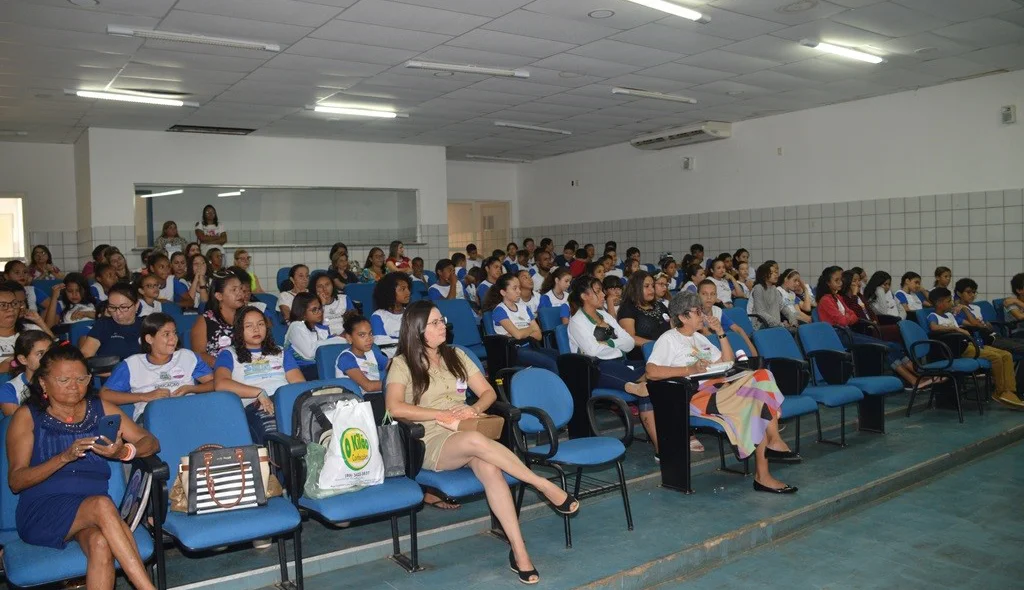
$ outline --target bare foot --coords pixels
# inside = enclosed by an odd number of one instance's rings
[[[647,388],[646,382],[636,383],[629,382],[625,384],[624,389],[627,393],[640,397],[648,397],[649,395]]]

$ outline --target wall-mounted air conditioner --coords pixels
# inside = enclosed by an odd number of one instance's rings
[[[731,123],[725,122],[708,121],[697,124],[643,135],[635,138],[630,142],[633,147],[646,150],[659,150],[684,145],[688,145],[731,137]]]

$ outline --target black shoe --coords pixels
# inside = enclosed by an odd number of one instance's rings
[[[769,462],[778,463],[789,463],[787,464],[799,463],[803,460],[799,454],[792,451],[779,451],[768,448],[766,448],[765,453],[766,458]]]
[[[519,569],[515,560],[514,552],[510,549],[509,558],[510,567],[513,572],[517,573],[521,582],[528,585],[533,585],[539,583],[539,575],[536,569],[525,571]],[[538,577],[532,580],[530,579],[534,576]]]
[[[555,511],[564,516],[569,516],[578,512],[580,505],[577,499],[571,494],[567,494],[567,498],[561,505],[552,505]],[[575,509],[572,507],[574,503],[576,504]]]
[[[765,492],[779,494],[791,494],[798,491],[797,487],[787,485],[782,488],[772,488],[761,484],[754,480],[753,485],[753,490],[760,492]]]

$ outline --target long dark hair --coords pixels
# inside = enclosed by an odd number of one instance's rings
[[[311,332],[315,328],[305,321],[305,315],[310,305],[314,302],[319,303],[319,298],[314,294],[307,292],[303,292],[295,295],[288,318],[289,322],[303,322]]]
[[[37,343],[44,341],[53,344],[53,338],[47,333],[40,330],[26,330],[19,335],[15,341],[12,360],[11,359],[9,374],[12,379],[26,371],[27,367],[23,365],[16,359],[20,356],[28,356]]]
[[[831,289],[829,286],[831,276],[836,272],[843,272],[842,268],[838,266],[829,266],[824,269],[819,277],[815,291],[815,299],[819,302],[826,296],[831,294]]]
[[[237,312],[232,328],[232,346],[240,363],[247,363],[252,362],[252,355],[245,343],[244,336],[244,324],[247,314],[254,313],[260,315],[266,326],[266,334],[262,343],[260,351],[263,355],[272,355],[279,354],[282,350],[274,341],[270,323],[262,312],[257,307],[246,305]]]
[[[757,269],[755,275],[755,284],[761,285],[764,290],[768,288],[767,280],[770,276],[774,263],[769,261],[761,264]]]
[[[855,278],[861,274],[853,269],[843,271],[841,276],[842,282],[838,295],[842,297],[849,297],[849,292],[854,282]]]
[[[569,270],[565,267],[560,267],[552,269],[542,283],[540,291],[541,294],[545,294],[552,290],[556,281],[566,275],[571,274]]]
[[[623,303],[629,303],[638,308],[646,308],[649,304],[644,300],[643,291],[643,284],[646,278],[651,277],[653,281],[653,276],[649,273],[645,271],[636,271],[631,276],[623,289]]]
[[[146,336],[155,336],[165,325],[169,324],[177,326],[172,316],[161,312],[156,312],[145,317],[142,321],[140,331],[140,348],[143,353],[148,354],[152,352],[152,346],[146,340]],[[181,347],[180,340],[177,347]]]
[[[28,387],[29,393],[26,403],[31,403],[42,412],[51,404],[45,395],[41,383],[42,379],[48,377],[54,366],[57,362],[66,361],[79,362],[88,371],[85,357],[79,349],[73,346],[53,346],[41,357],[39,369],[35,373]],[[90,383],[87,389],[86,400],[95,394]]]
[[[412,288],[412,282],[409,276],[403,272],[387,273],[375,286],[373,292],[373,300],[377,309],[382,309],[392,313],[396,305],[396,291],[399,283],[404,282],[411,292]]]
[[[200,223],[201,226],[206,225],[205,214],[208,208],[209,209],[213,210],[213,224],[219,227],[219,220],[216,209],[212,204],[207,204],[202,211]]]
[[[490,311],[497,307],[502,302],[504,298],[500,291],[507,289],[512,281],[518,281],[517,275],[513,273],[505,273],[498,278],[495,282],[488,290],[481,305],[483,311]]]
[[[67,274],[63,280],[65,287],[70,284],[76,284],[79,288],[81,295],[81,303],[95,306],[95,301],[87,280],[83,274],[76,272],[72,272]],[[68,299],[66,289],[60,292],[59,298],[66,312],[73,304]]]
[[[430,314],[435,307],[431,301],[421,300],[408,306],[402,317],[397,354],[405,359],[412,379],[413,395],[413,404],[418,405],[423,394],[430,387],[429,362],[424,334]],[[463,365],[454,348],[442,342],[437,349],[442,361],[450,372],[463,381],[468,381],[468,371]]]
[[[209,270],[209,264],[205,257],[201,254],[195,254],[188,258],[185,278],[190,284],[195,279],[194,262],[196,258],[202,259],[207,269],[206,277],[208,280],[210,275]]]
[[[878,288],[888,281],[891,283],[892,278],[890,274],[884,271],[878,270],[870,278],[865,289],[867,292],[865,296],[868,302],[876,300],[876,293]]]
[[[223,294],[228,283],[233,280],[237,281],[240,279],[232,273],[219,271],[212,276],[212,280],[210,284],[208,300],[206,304],[206,310],[212,312],[215,318],[223,324],[225,320],[221,311],[221,301],[216,298],[215,294],[219,293]],[[238,312],[236,312],[235,320],[237,324],[238,316]]]
[[[379,251],[382,255],[384,253],[382,249],[378,247],[373,247],[368,253],[366,261],[364,268],[372,268],[372,260],[374,253]],[[382,262],[381,268],[386,269],[385,263]]]
[[[45,245],[40,244],[33,247],[31,251],[30,260],[30,265],[35,265],[34,255],[36,250],[42,250],[47,255],[46,264],[53,264],[52,254],[48,247]]]
[[[573,310],[582,308],[582,295],[587,291],[592,289],[594,284],[602,285],[601,281],[591,276],[583,275],[571,281],[570,290],[568,297],[569,303]]]

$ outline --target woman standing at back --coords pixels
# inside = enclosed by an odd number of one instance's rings
[[[224,245],[227,241],[227,234],[220,225],[216,209],[212,205],[208,204],[203,208],[201,221],[197,222],[195,226],[195,232],[198,242],[202,245]]]

